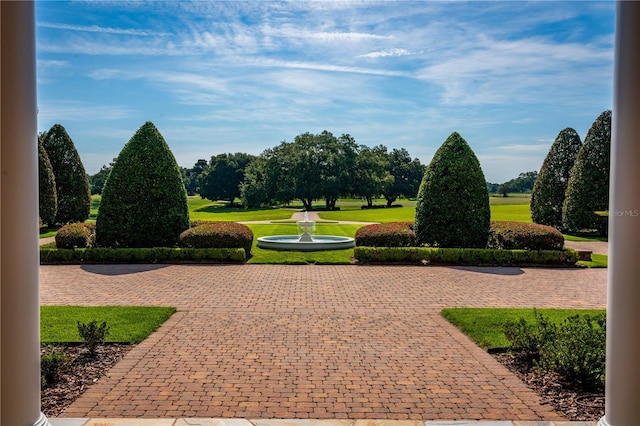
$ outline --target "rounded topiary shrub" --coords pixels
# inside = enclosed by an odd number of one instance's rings
[[[358,229],[355,235],[355,242],[357,246],[388,247],[406,247],[415,246],[415,234],[413,230],[413,222],[391,222],[389,223],[383,223],[364,226]]]
[[[417,244],[438,247],[455,247],[482,248],[486,246],[490,223],[489,197],[484,176],[479,161],[467,143],[458,133],[453,132],[436,152],[424,175],[418,194],[414,229]]]
[[[179,244],[182,247],[195,248],[243,248],[247,257],[250,256],[253,239],[253,233],[250,228],[245,225],[234,222],[213,222],[201,225],[190,228],[180,234],[179,239]]]
[[[176,245],[180,233],[189,228],[189,217],[186,192],[181,173],[174,157],[164,139],[158,130],[151,122],[146,122],[134,135],[124,147],[117,158],[103,189],[101,203],[97,218],[96,231],[97,245],[103,247],[172,247]]]
[[[92,246],[95,238],[95,223],[71,223],[73,224],[68,224],[60,228],[57,232],[55,238],[56,247],[62,249],[88,248]]]
[[[564,237],[558,230],[550,226],[519,222],[495,221],[491,223],[487,247],[492,249],[539,250],[562,250],[564,246]]]

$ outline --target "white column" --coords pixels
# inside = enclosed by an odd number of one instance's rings
[[[45,425],[49,422],[40,410],[39,303],[38,201],[37,118],[35,51],[35,11],[33,2],[11,1],[2,1],[0,5],[1,73],[0,161],[1,165],[0,220],[0,340],[0,381],[0,424],[5,425]]]
[[[612,133],[609,235],[609,253],[607,315],[607,354],[605,415],[599,422],[599,426],[635,426],[640,424],[640,206],[640,52],[640,2],[621,1],[617,2]]]

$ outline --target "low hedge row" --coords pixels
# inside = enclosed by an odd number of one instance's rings
[[[555,250],[511,250],[452,248],[410,247],[370,247],[360,246],[354,248],[354,258],[361,263],[429,263],[471,265],[527,266],[532,265],[567,266],[574,265],[578,259],[577,254],[573,249]]]
[[[91,247],[95,241],[95,222],[86,222],[84,223],[73,223],[62,226],[57,232],[55,236],[56,247],[66,249],[82,248]]]
[[[40,264],[59,264],[63,263],[84,264],[137,263],[209,263],[246,262],[246,257],[244,248],[168,248],[164,247],[156,248],[91,248],[59,249],[43,246],[40,250]]]
[[[178,243],[180,247],[191,248],[243,248],[247,258],[250,257],[253,240],[254,235],[250,228],[243,224],[232,222],[216,222],[202,223],[202,221],[193,221],[192,227],[181,233],[178,239]]]
[[[561,232],[554,228],[546,225],[524,223],[520,222],[494,221],[491,224],[487,247],[493,249],[512,249],[535,250],[562,250],[564,243],[564,238]]]
[[[394,222],[374,224],[361,227],[355,232],[355,240],[356,246],[387,247],[408,247],[415,246],[415,233],[413,230],[413,222]]]

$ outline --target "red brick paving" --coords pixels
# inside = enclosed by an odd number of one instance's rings
[[[41,299],[43,304],[96,305],[151,305],[174,306],[180,311],[128,355],[63,414],[67,417],[193,417],[457,420],[561,420],[560,416],[497,362],[439,316],[440,309],[447,306],[605,308],[607,270],[363,266],[216,265],[212,266],[89,265],[85,266],[41,266]]]

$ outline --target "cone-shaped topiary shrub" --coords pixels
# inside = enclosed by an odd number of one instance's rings
[[[96,245],[103,247],[171,247],[176,245],[180,233],[189,228],[189,217],[186,194],[179,166],[161,134],[151,122],[147,122],[138,130],[121,151],[103,188],[101,204],[96,221]]]
[[[611,122],[612,114],[609,110],[604,112],[597,118],[588,132],[584,143],[577,156],[569,181],[563,207],[563,228],[568,232],[576,233],[587,232],[594,232],[600,235],[607,235],[608,219],[607,214],[609,203],[609,178],[610,164]]]
[[[418,194],[414,229],[417,244],[441,247],[459,247],[482,248],[486,247],[490,224],[489,198],[485,178],[477,158],[466,142],[458,133],[453,132],[435,154],[424,175]]]
[[[55,177],[57,198],[57,210],[56,223],[63,224],[74,222],[82,222],[88,218],[90,213],[91,197],[88,177],[80,158],[70,137],[63,126],[56,123],[50,130],[41,136],[42,144],[47,153]]]
[[[551,147],[544,161],[533,187],[530,205],[533,223],[551,226],[562,230],[562,210],[570,174],[582,144],[579,136],[573,128],[566,128],[560,132]]]
[[[39,139],[38,142],[38,152],[39,174],[39,216],[42,222],[50,226],[55,224],[57,209],[57,197],[55,179],[51,163],[45,150]]]

